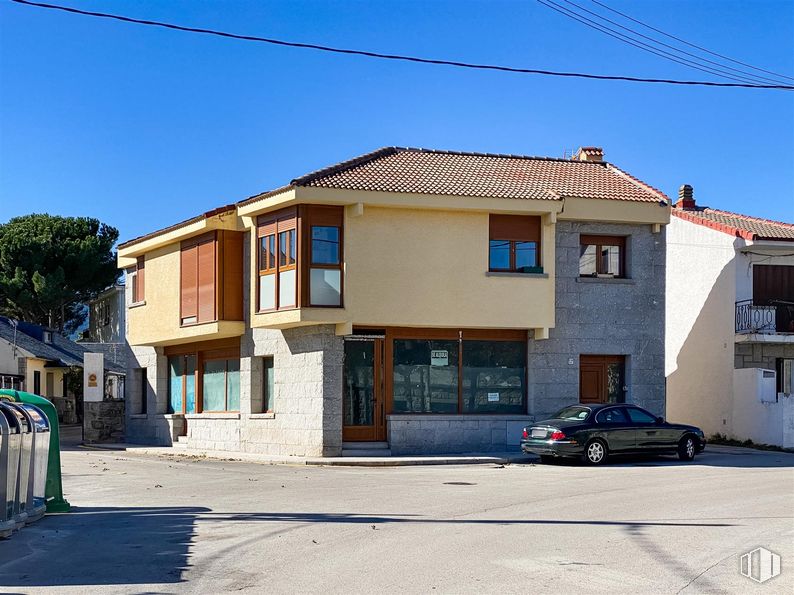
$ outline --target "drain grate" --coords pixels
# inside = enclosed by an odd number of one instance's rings
[[[475,483],[455,481],[454,481],[452,482],[444,482],[443,485],[468,486],[478,485]]]

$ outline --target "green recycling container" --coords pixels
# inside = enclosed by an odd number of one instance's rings
[[[59,423],[56,409],[50,401],[40,396],[30,393],[8,389],[0,389],[0,400],[4,397],[17,402],[33,404],[40,408],[48,418],[50,425],[50,442],[47,478],[45,492],[47,513],[60,513],[69,512],[70,504],[64,499],[63,494],[60,455]]]

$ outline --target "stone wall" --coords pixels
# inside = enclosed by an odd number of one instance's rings
[[[443,415],[390,415],[387,419],[390,451],[395,455],[513,451],[518,451],[523,427],[533,420],[529,416],[501,415],[475,416]]]
[[[580,354],[626,355],[626,402],[638,404],[661,416],[665,410],[664,342],[665,282],[665,232],[653,233],[650,225],[601,224],[558,221],[556,239],[556,326],[550,330],[549,339],[529,341],[529,414],[540,419],[579,399],[579,358]],[[601,234],[627,236],[627,279],[579,278],[580,234]]]
[[[749,368],[761,368],[771,370],[776,370],[776,359],[781,358],[794,359],[794,344],[776,343],[736,343],[734,349],[734,366],[736,369]]]
[[[83,438],[86,444],[105,442],[123,442],[125,438],[125,400],[108,400],[99,402],[84,402]]]
[[[242,451],[274,455],[323,456],[338,456],[341,452],[343,339],[335,335],[333,325],[300,327],[286,330],[254,329],[244,337],[242,344],[241,385],[241,414],[240,441]],[[271,355],[274,359],[274,397],[272,413],[262,413],[262,389],[263,373],[262,358]]]

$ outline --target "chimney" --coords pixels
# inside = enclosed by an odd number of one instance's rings
[[[674,208],[694,210],[696,206],[695,200],[693,194],[693,186],[684,183],[679,189],[679,194],[678,192],[679,200],[675,203]]]
[[[604,162],[604,153],[602,147],[580,147],[572,159],[577,161],[600,162]]]

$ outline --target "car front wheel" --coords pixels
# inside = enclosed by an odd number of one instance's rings
[[[694,437],[690,435],[683,437],[679,444],[678,451],[679,459],[685,461],[692,461],[695,457],[697,450],[697,445]]]
[[[606,444],[602,440],[596,439],[587,443],[585,447],[584,459],[587,464],[594,465],[598,465],[602,464],[606,461],[608,452]]]

